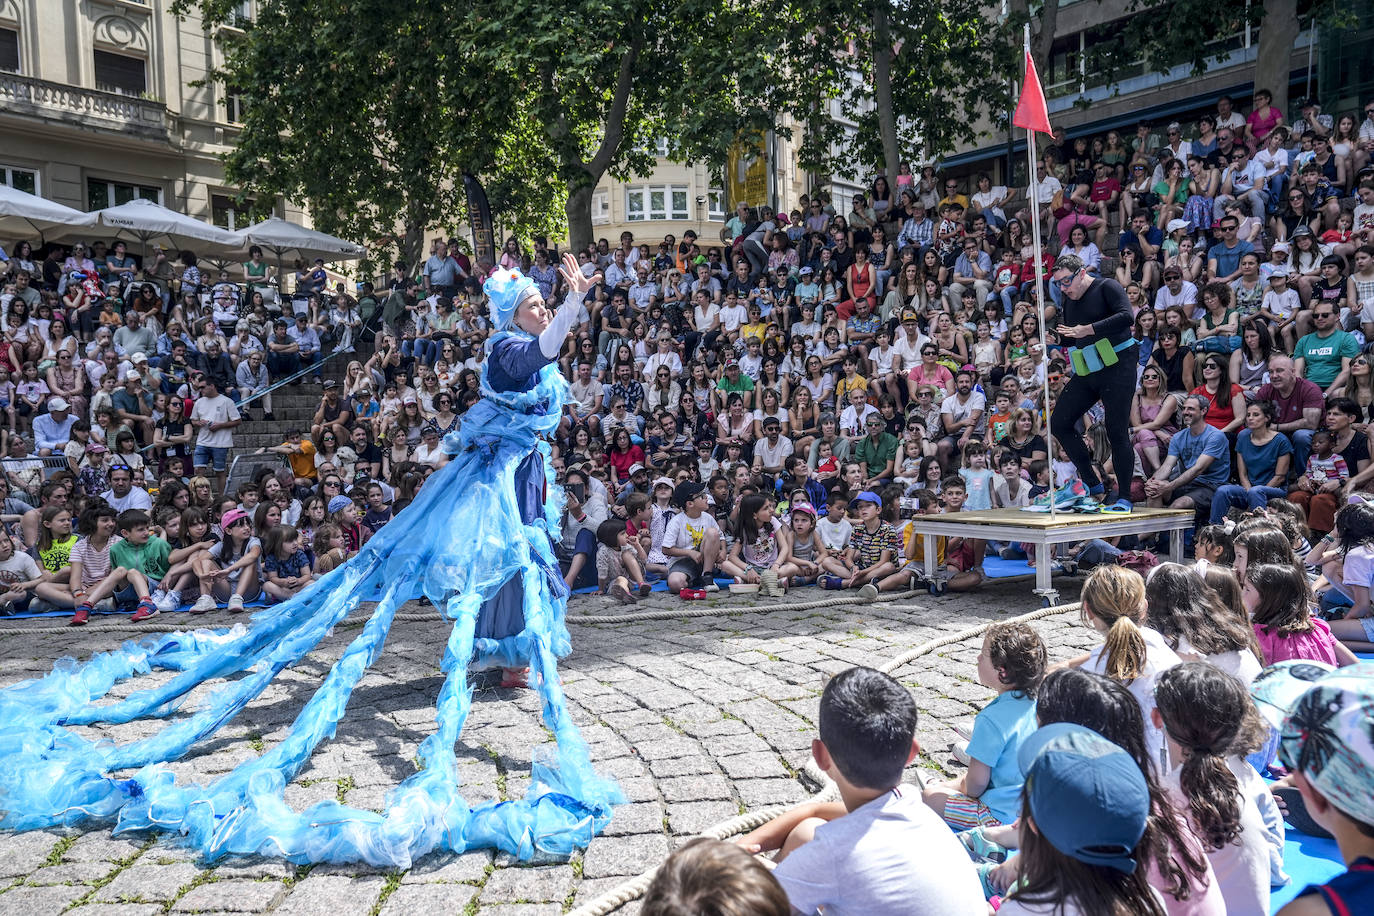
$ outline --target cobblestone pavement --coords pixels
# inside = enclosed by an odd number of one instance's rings
[[[0,835],[0,916],[31,916],[73,911],[86,916],[150,916],[161,913],[229,912],[343,916],[392,916],[420,912],[528,916],[563,913],[659,863],[676,843],[722,820],[762,806],[801,801],[812,791],[798,779],[814,735],[819,693],[827,676],[856,664],[877,666],[933,637],[1039,608],[1026,582],[994,582],[973,595],[796,611],[769,611],[773,603],[816,600],[831,594],[808,588],[780,600],[715,597],[705,606],[752,605],[743,615],[571,626],[574,651],[561,667],[567,695],[600,772],[616,777],[627,797],[605,832],[572,861],[520,866],[487,851],[426,857],[402,874],[355,866],[296,867],[268,859],[239,859],[204,870],[188,852],[150,835],[112,837],[109,828]],[[412,771],[416,747],[431,730],[446,625],[438,621],[397,623],[376,669],[361,682],[335,738],[324,744],[287,792],[287,802],[300,807],[331,797],[362,808],[379,809],[387,790]],[[530,750],[550,740],[531,692],[490,689],[479,692],[459,748],[466,799],[520,798],[528,785]],[[180,778],[204,781],[255,755],[284,736],[294,715],[354,633],[343,625],[194,756],[175,765]],[[916,696],[921,718],[919,768],[950,773],[958,766],[950,756],[954,724],[966,724],[992,693],[976,682],[977,641],[967,641],[928,655],[895,673]],[[91,628],[48,635],[4,636],[4,629],[48,623],[30,620],[0,623],[0,685],[47,672],[58,655],[85,656],[114,646],[120,637]],[[1055,660],[1083,651],[1093,638],[1072,613],[1037,621]],[[602,598],[576,598],[569,614],[616,614],[619,609]],[[147,735],[154,726],[136,723],[108,730],[117,742]],[[681,609],[679,598],[654,595],[632,610]]]

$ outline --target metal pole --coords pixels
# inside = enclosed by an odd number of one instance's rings
[[[1029,186],[1032,203],[1032,223],[1033,257],[1036,279],[1036,294],[1038,298],[1037,314],[1041,338],[1041,366],[1044,382],[1043,389],[1046,425],[1045,432],[1048,455],[1053,469],[1054,444],[1050,426],[1050,389],[1048,375],[1048,344],[1045,331],[1046,325],[1044,299],[1044,274],[1040,225],[1040,202],[1038,198],[1038,182],[1034,132],[1027,127],[1026,132]],[[1056,481],[1052,471],[1049,498],[1051,519],[1056,516],[1055,499]],[[1026,54],[1030,53],[1030,26],[1027,22],[1024,33],[1024,46]],[[1048,556],[1042,561],[1050,562]]]

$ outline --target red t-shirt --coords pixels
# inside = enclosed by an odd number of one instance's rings
[[[1201,395],[1209,399],[1212,403],[1205,416],[1205,423],[1219,430],[1223,429],[1235,419],[1235,415],[1232,405],[1232,399],[1243,391],[1242,386],[1232,383],[1229,394],[1226,398],[1218,397],[1213,399],[1207,390],[1205,384],[1197,386],[1190,394]]]

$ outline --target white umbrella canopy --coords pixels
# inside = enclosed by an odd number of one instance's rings
[[[197,254],[213,255],[235,253],[244,250],[238,234],[174,211],[146,199],[136,198],[126,203],[98,211],[92,215],[98,217],[100,224],[115,230],[115,235],[139,240],[145,248],[150,241],[168,241],[173,248],[194,250]]]
[[[319,258],[329,262],[362,259],[367,252],[364,247],[316,230],[306,228],[277,217],[273,217],[238,231],[241,247],[247,250],[252,244],[275,254],[277,263],[276,288],[285,292],[283,258],[288,254],[307,262]]]
[[[289,252],[304,260],[322,258],[327,261],[359,260],[367,253],[363,247],[325,233],[303,227],[277,217],[273,217],[239,231],[240,248],[246,249],[253,244],[276,254],[279,259]]]
[[[66,230],[77,227],[89,227],[97,224],[96,214],[83,212],[35,195],[16,189],[5,184],[0,184],[0,237],[23,239],[36,232],[40,237],[52,230]]]

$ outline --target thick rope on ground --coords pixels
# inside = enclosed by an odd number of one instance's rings
[[[605,916],[643,895],[650,885],[657,870],[655,866],[572,911],[568,916]],[[775,805],[722,821],[697,835],[721,840],[752,830],[798,805]],[[983,635],[994,620],[933,639],[900,655],[877,669],[889,674],[914,660],[945,646]],[[802,804],[830,801],[838,797],[837,786],[815,766],[814,760],[808,760],[803,772],[813,783],[823,785],[823,789]],[[1011,618],[1007,622],[1028,622],[1078,610],[1081,604],[1073,603],[1049,607]]]
[[[738,615],[749,613],[808,610],[870,603],[858,595],[848,594],[814,601],[758,605],[708,606],[685,606],[679,609],[607,615],[566,615],[567,624],[600,624]],[[175,628],[170,629],[163,623],[116,624],[88,626],[85,633],[149,633],[182,632]],[[0,627],[0,636],[41,635],[72,632],[67,623],[56,623],[49,626],[25,627]],[[394,622],[442,622],[444,618],[431,614],[397,614]],[[884,596],[882,600],[888,601],[913,597],[923,592],[908,591]],[[338,627],[362,626],[363,620],[358,619],[341,622]],[[212,629],[224,624],[207,624]]]

